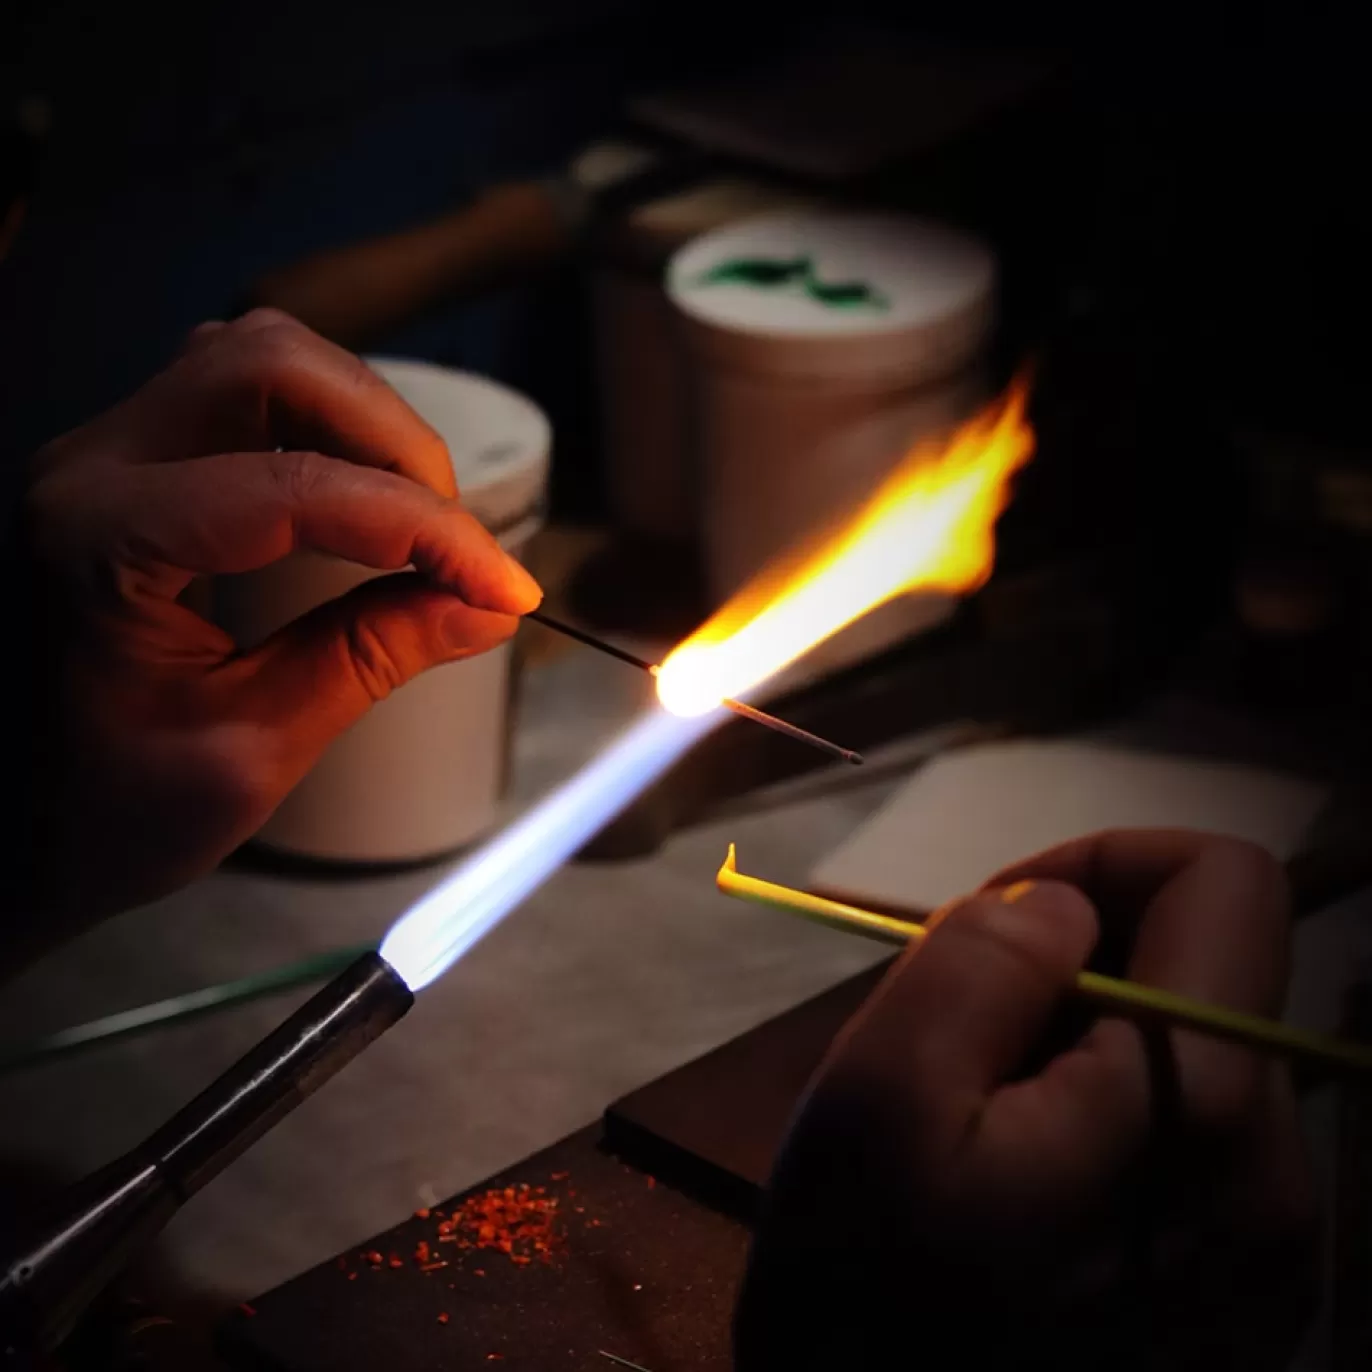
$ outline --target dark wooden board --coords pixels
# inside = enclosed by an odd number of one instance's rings
[[[619,1100],[605,1112],[606,1145],[637,1167],[664,1178],[707,1203],[743,1219],[751,1217],[786,1128],[805,1087],[837,1033],[877,985],[890,963],[886,961]]]
[[[545,1185],[567,1212],[567,1250],[555,1264],[518,1267],[497,1251],[466,1252],[441,1271],[423,1274],[410,1260],[419,1238],[434,1242],[437,1220],[413,1218],[344,1256],[347,1270],[331,1260],[252,1302],[254,1316],[238,1312],[220,1330],[220,1350],[233,1367],[311,1372],[382,1372],[386,1369],[499,1369],[503,1372],[608,1372],[615,1366],[598,1352],[605,1348],[654,1372],[724,1372],[730,1366],[729,1321],[748,1242],[745,1227],[634,1171],[599,1147],[596,1127],[561,1142],[479,1186]],[[368,1247],[403,1258],[404,1267],[372,1269],[358,1258]],[[452,1245],[435,1245],[443,1258]]]
[[[499,1252],[461,1252],[437,1241],[437,1214],[414,1218],[251,1302],[254,1314],[237,1313],[220,1330],[220,1351],[233,1366],[287,1372],[372,1372],[385,1367],[456,1369],[497,1366],[504,1372],[608,1372],[602,1348],[657,1372],[722,1372],[730,1366],[729,1323],[747,1249],[746,1223],[800,1094],[837,1032],[875,987],[887,965],[882,963],[615,1103],[605,1114],[604,1129],[588,1128],[463,1194],[528,1183],[557,1196],[566,1231],[565,1250],[554,1264],[517,1267]],[[451,1266],[431,1273],[420,1272],[411,1257],[422,1238]],[[360,1258],[369,1249],[401,1258],[403,1266],[375,1268]]]

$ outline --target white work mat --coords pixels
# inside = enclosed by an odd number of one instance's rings
[[[1062,842],[1103,829],[1127,827],[1181,827],[1236,836],[1261,844],[1282,860],[1292,855],[1327,797],[1324,788],[1303,779],[1248,767],[1077,743],[1028,741],[974,746],[937,759],[925,767],[878,812],[810,872],[809,889],[855,904],[924,913],[974,888],[1007,864]]]

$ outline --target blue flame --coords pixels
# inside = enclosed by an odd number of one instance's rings
[[[521,903],[557,869],[724,717],[721,710],[697,718],[681,718],[657,708],[637,721],[602,754],[467,859],[397,920],[385,937],[379,952],[415,992],[436,979]]]

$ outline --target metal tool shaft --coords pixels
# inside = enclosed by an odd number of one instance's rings
[[[781,734],[820,750],[839,760],[860,766],[864,760],[860,752],[849,749],[784,720],[735,699],[727,698],[722,701],[723,706],[732,712]]]
[[[178,1208],[405,1014],[413,1003],[413,993],[386,961],[372,951],[362,956],[141,1145],[63,1195],[57,1211],[0,1270],[0,1352],[11,1358],[56,1348],[85,1308],[142,1244],[164,1226]]]
[[[859,752],[844,747],[782,719],[732,698],[720,701],[723,707],[740,716],[799,742],[817,749],[837,759],[856,765],[862,764],[863,758]],[[528,613],[524,617],[653,676],[658,675],[659,666],[571,625],[537,610]]]
[[[628,652],[607,641],[590,634],[572,625],[554,618],[539,610],[527,612],[524,618],[538,623],[550,629],[651,675],[656,675],[657,665]]]

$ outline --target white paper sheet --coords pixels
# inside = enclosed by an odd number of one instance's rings
[[[1325,789],[1304,779],[1251,768],[1078,743],[1053,741],[988,744],[946,755],[925,767],[861,828],[810,872],[809,887],[851,902],[927,911],[973,888],[1006,864],[1064,841],[1102,829],[1124,827],[1184,827],[1242,837],[1263,845],[1280,859],[1291,857],[1325,800]]]

